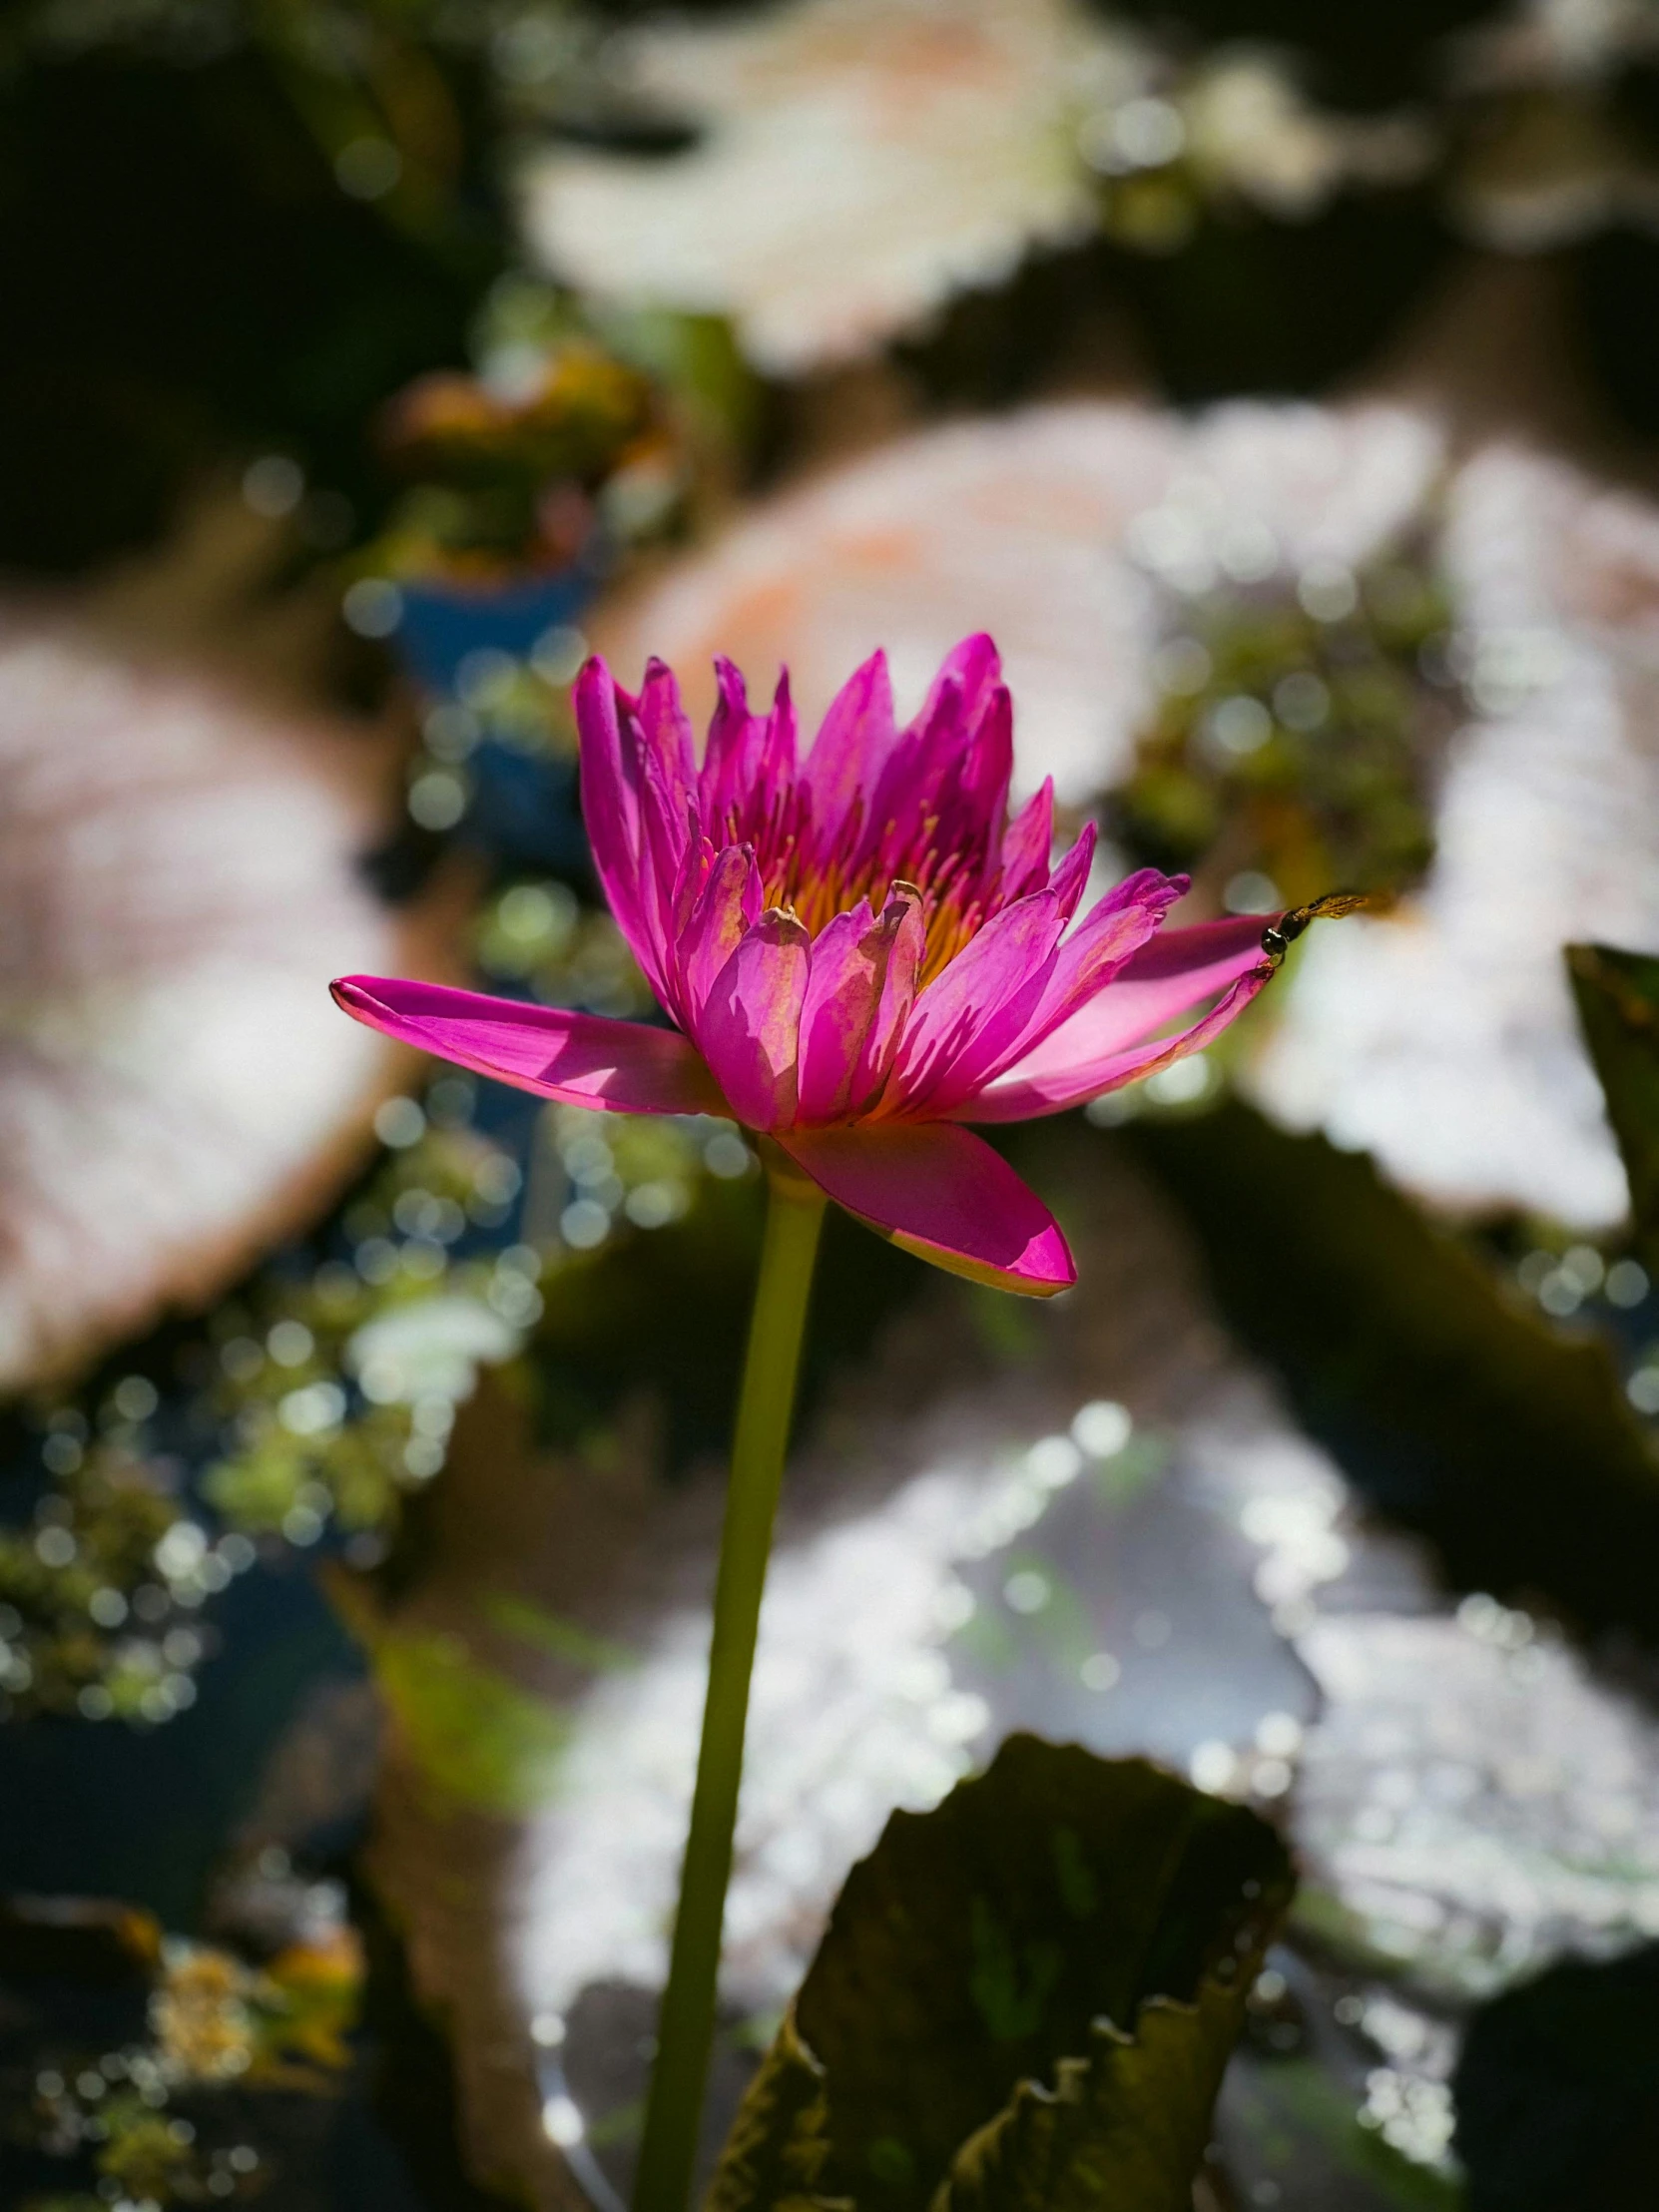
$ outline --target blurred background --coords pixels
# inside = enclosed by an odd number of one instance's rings
[[[1041,1312],[933,1275],[840,1217],[830,1224],[758,1670],[711,2143],[812,1953],[837,1886],[895,1806],[928,1808],[1015,1728],[1157,1760],[1281,1827],[1303,1871],[1292,1925],[1257,1985],[1195,2201],[1208,2210],[1569,2212],[1653,2203],[1659,2112],[1659,8],[1650,0],[1407,0],[1386,11],[1246,0],[794,0],[681,10],[543,0],[11,0],[0,28],[0,2203],[46,2212],[256,2201],[276,2212],[618,2206],[630,2176],[694,1756],[722,1461],[762,1211],[757,1159],[733,1125],[595,1117],[416,1061],[334,1013],[329,975],[397,971],[626,1016],[652,1003],[596,893],[576,805],[569,682],[596,647],[630,684],[655,651],[706,710],[716,650],[767,686],[787,660],[808,722],[877,643],[908,713],[949,645],[988,627],[1009,668],[1021,790],[1053,775],[1066,827],[1097,819],[1113,862],[1190,869],[1186,919],[1368,890],[1368,914],[1315,932],[1222,1045],[1008,1144],[1075,1244],[1080,1286]]]

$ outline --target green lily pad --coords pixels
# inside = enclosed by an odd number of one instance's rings
[[[1568,946],[1567,962],[1582,1027],[1603,1089],[1608,1116],[1627,1169],[1634,1222],[1651,1268],[1659,1272],[1659,957],[1590,944]]]
[[[1202,1117],[1133,1124],[1126,1138],[1188,1215],[1210,1265],[1212,1286],[1229,1325],[1283,1379],[1301,1421],[1377,1504],[1433,1539],[1455,1585],[1518,1594],[1539,1591],[1589,1625],[1659,1630],[1659,1585],[1651,1566],[1659,1541],[1659,1455],[1627,1403],[1607,1345],[1557,1331],[1504,1295],[1494,1272],[1458,1238],[1439,1230],[1379,1176],[1370,1159],[1280,1131],[1233,1101]]]
[[[874,1852],[851,1872],[807,1978],[744,2102],[708,2198],[708,2212],[836,2206],[874,2212],[985,2212],[1108,2204],[1117,2212],[1185,2212],[1212,2105],[1264,1948],[1292,1891],[1289,1863],[1275,1832],[1249,1811],[1205,1796],[1142,1760],[1112,1761],[1019,1734],[1006,1742],[984,1776],[962,1783],[929,1815],[894,1814]]]

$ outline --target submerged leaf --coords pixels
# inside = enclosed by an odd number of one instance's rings
[[[1207,1797],[1143,1761],[1104,1761],[1083,1750],[1014,1736],[982,1777],[962,1784],[930,1815],[894,1814],[873,1854],[852,1870],[798,1999],[744,2103],[709,2198],[710,2212],[751,2212],[786,2203],[944,2212],[1108,2202],[1123,2212],[1176,2212],[1185,2205],[1216,2091],[1263,1948],[1291,1890],[1288,1862],[1275,1833],[1248,1811]]]
[[[1567,960],[1580,1020],[1605,1097],[1607,1112],[1628,1175],[1634,1223],[1651,1266],[1659,1270],[1659,957],[1590,944],[1568,946]]]

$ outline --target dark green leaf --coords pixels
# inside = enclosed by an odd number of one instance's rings
[[[1583,1030],[1603,1088],[1608,1116],[1624,1160],[1630,1187],[1633,1216],[1651,1266],[1659,1271],[1659,957],[1588,944],[1567,947],[1568,965]]]
[[[709,1178],[687,1218],[632,1240],[616,1240],[554,1273],[544,1284],[545,1312],[536,1334],[542,1435],[563,1444],[593,1437],[624,1403],[644,1395],[661,1407],[667,1462],[677,1468],[703,1452],[726,1450],[752,1302],[763,1205],[759,1178],[724,1184]],[[802,1379],[797,1420],[805,1422],[827,1379],[845,1363],[863,1358],[876,1333],[898,1305],[917,1294],[918,1273],[912,1259],[831,1208],[814,1289],[814,1318]]]
[[[1116,2212],[1180,2212],[1206,2138],[1210,2109],[1265,1942],[1291,1892],[1289,1864],[1274,1832],[1249,1812],[1210,1798],[1142,1761],[1103,1761],[1082,1750],[1014,1736],[983,1777],[961,1784],[931,1815],[894,1814],[873,1854],[852,1871],[794,2008],[747,2097],[710,2195],[710,2212],[757,2212],[771,2206],[842,2204],[882,2212],[1014,2212],[1014,2207],[1109,2203]]]
[[[1456,1585],[1512,1593],[1541,1592],[1591,1626],[1619,1623],[1659,1631],[1659,1458],[1625,1400],[1609,1349],[1556,1332],[1503,1296],[1493,1272],[1459,1240],[1434,1228],[1362,1157],[1276,1130],[1240,1103],[1198,1117],[1132,1126],[1128,1139],[1185,1209],[1211,1264],[1213,1285],[1228,1322],[1251,1349],[1278,1367],[1304,1424],[1378,1504],[1434,1539]]]
[[[1648,1944],[1617,1959],[1567,1959],[1503,1993],[1476,2013],[1467,2031],[1453,2083],[1457,2109],[1456,2150],[1467,2171],[1469,2212],[1580,2212],[1580,2208],[1634,2206],[1654,2203],[1659,2179],[1659,1944]]]

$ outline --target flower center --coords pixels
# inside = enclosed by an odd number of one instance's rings
[[[767,907],[791,910],[814,937],[835,916],[865,900],[878,916],[894,886],[910,886],[921,898],[926,942],[917,987],[931,981],[968,943],[995,908],[998,867],[987,865],[987,835],[982,831],[965,846],[943,839],[939,814],[926,812],[903,824],[890,819],[877,830],[865,828],[862,799],[855,801],[831,847],[812,822],[809,796],[799,787],[773,800],[759,820],[752,798],[749,808],[732,807],[722,830],[727,839],[754,843]]]

